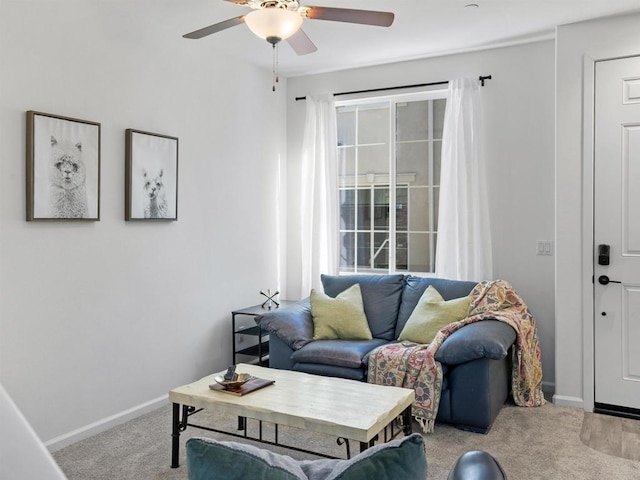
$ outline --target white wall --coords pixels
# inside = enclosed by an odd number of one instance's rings
[[[271,93],[271,74],[214,51],[211,42],[190,42],[163,28],[161,16],[184,12],[182,2],[40,1],[3,0],[0,6],[0,264],[0,380],[41,438],[55,447],[82,436],[86,427],[95,432],[103,422],[158,404],[169,389],[225,367],[231,362],[230,310],[260,303],[259,290],[277,286],[276,226],[273,221],[284,120],[283,93]],[[99,222],[25,222],[25,112],[29,109],[102,123],[101,218]],[[124,143],[126,127],[180,137],[178,221],[164,223],[124,222]]]
[[[536,240],[554,240],[554,41],[543,41],[538,43],[450,56],[289,79],[287,96],[288,188],[287,236],[288,248],[287,276],[289,297],[296,298],[309,294],[299,291],[299,262],[300,228],[298,208],[300,196],[300,175],[299,160],[303,134],[305,107],[303,101],[295,101],[296,96],[441,81],[459,77],[494,76],[482,91],[484,99],[487,138],[486,147],[493,242],[494,276],[511,282],[527,303],[536,318],[542,348],[544,379],[547,388],[551,388],[554,381],[554,258],[536,255]]]
[[[66,480],[66,477],[19,410],[0,383],[0,423],[3,427],[3,439],[0,443],[0,478],[19,480],[31,480],[35,479],[48,480]]]
[[[592,264],[592,183],[590,141],[592,137],[591,110],[593,90],[593,67],[589,70],[594,61],[640,54],[640,14],[635,14],[564,26],[557,28],[557,96],[556,119],[557,124],[556,167],[556,241],[557,245],[556,302],[556,403],[581,406],[590,411],[594,402],[593,355]]]

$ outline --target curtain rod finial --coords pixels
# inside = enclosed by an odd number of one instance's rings
[[[492,78],[492,76],[490,75],[486,76],[479,76],[479,81],[481,82],[481,86],[484,87],[485,85],[485,80],[491,80]]]

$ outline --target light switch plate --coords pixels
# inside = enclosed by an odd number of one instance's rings
[[[542,240],[544,241],[537,241],[537,255],[546,255],[550,256],[553,255],[553,243],[552,241],[548,241]]]

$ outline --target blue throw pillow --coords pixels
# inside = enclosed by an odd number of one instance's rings
[[[372,336],[387,340],[393,340],[397,338],[396,329],[396,324],[401,297],[405,283],[405,276],[401,274],[389,275],[355,275],[335,276],[322,274],[321,279],[325,293],[329,296],[334,298],[339,294],[356,283],[360,285],[364,309]]]
[[[416,433],[404,438],[374,446],[348,460],[330,459],[297,461],[287,456],[278,454],[247,444],[217,441],[203,438],[193,438],[186,441],[188,474],[189,480],[337,480],[386,480],[396,478],[406,480],[422,480],[426,478],[427,468],[424,441],[421,435]]]

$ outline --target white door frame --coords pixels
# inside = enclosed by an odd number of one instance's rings
[[[582,221],[583,229],[582,234],[583,276],[582,292],[583,302],[582,308],[583,316],[583,405],[584,411],[593,412],[595,400],[595,378],[594,351],[595,347],[594,332],[594,285],[593,281],[594,269],[594,248],[595,243],[594,232],[594,126],[595,118],[594,114],[595,96],[595,67],[597,62],[637,56],[633,55],[618,56],[596,59],[584,54],[583,61],[583,105],[582,128],[583,135],[582,156],[582,173],[583,177],[582,193],[583,217]]]
[[[594,209],[593,203],[594,195],[594,138],[595,68],[596,60],[584,54],[583,63],[583,105],[582,128],[583,135],[582,156],[582,194],[583,216],[582,221],[583,229],[582,234],[583,276],[582,290],[583,304],[582,308],[583,316],[583,370],[583,407],[585,411],[593,412],[594,408],[595,387],[594,354],[594,286],[593,281]]]

